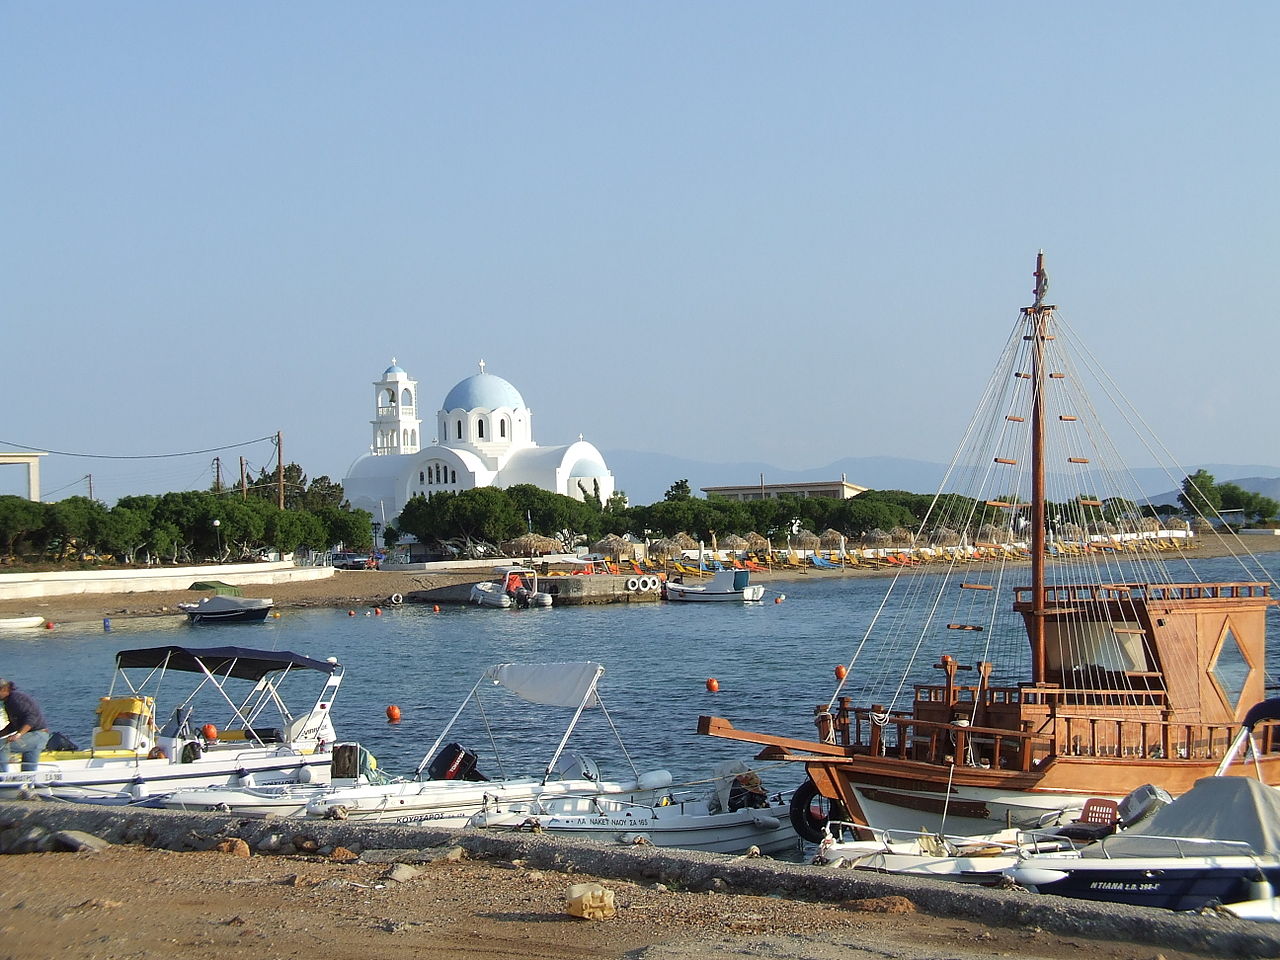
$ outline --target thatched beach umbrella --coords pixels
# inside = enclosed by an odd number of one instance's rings
[[[685,532],[679,532],[672,539],[679,549],[686,550],[699,548],[698,542]]]
[[[648,548],[648,552],[650,556],[655,557],[668,558],[681,551],[680,546],[672,538],[662,538],[651,543]]]
[[[719,546],[726,550],[735,551],[740,551],[744,549],[748,546],[748,541],[741,536],[731,533],[719,540]]]
[[[820,538],[810,530],[802,529],[797,533],[792,536],[790,542],[795,548],[803,550],[814,550],[820,548]]]
[[[938,527],[929,536],[929,541],[936,546],[956,546],[960,544],[961,540],[959,532],[949,527]]]
[[[832,550],[842,548],[845,541],[844,535],[832,528],[828,528],[819,537],[820,543],[822,548]]]
[[[615,534],[611,534],[594,543],[591,547],[591,552],[615,559],[632,559],[634,555],[633,545],[622,537]]]
[[[895,526],[888,532],[892,542],[906,544],[913,544],[915,540],[915,536],[914,532],[907,528],[900,526]]]
[[[754,551],[768,551],[771,545],[765,537],[753,531],[746,535],[746,543],[747,549]]]
[[[864,543],[874,545],[882,545],[890,542],[890,537],[888,533],[882,529],[877,527],[863,534],[862,539]]]
[[[532,533],[526,533],[510,541],[505,542],[500,545],[503,552],[510,556],[526,556],[531,557],[552,552],[563,552],[564,548],[560,542],[554,538]]]

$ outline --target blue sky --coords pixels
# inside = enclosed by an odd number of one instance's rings
[[[285,458],[338,479],[369,444],[374,381],[393,356],[419,380],[428,412],[482,359],[524,393],[540,443],[566,443],[581,433],[600,447],[803,469],[852,455],[947,460],[1031,283],[1036,249],[1047,250],[1055,299],[1182,462],[1275,463],[1277,405],[1274,280],[1280,225],[1277,183],[1280,6],[1274,4],[734,3],[7,3],[0,6],[0,290],[5,318],[0,445],[131,456],[209,449],[284,431]],[[162,460],[45,459],[44,488],[51,498],[87,491],[79,478],[93,472],[97,497],[208,485],[212,455]],[[224,453],[263,466],[274,454],[261,444]],[[7,467],[0,492],[17,492],[22,479]]]

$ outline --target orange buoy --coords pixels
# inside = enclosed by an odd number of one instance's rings
[[[281,617],[281,613],[278,611],[274,611],[272,615],[274,619],[278,619]]]
[[[355,616],[355,611],[353,610],[349,610],[348,613],[349,616]]]
[[[708,678],[706,682],[706,689],[711,692],[718,692],[720,686],[718,680],[714,678]]]
[[[842,680],[846,678],[848,672],[846,666],[841,663],[834,668],[834,674],[838,680]]]
[[[434,613],[439,613],[440,609],[439,605],[433,605],[432,609]]]
[[[784,597],[780,595],[775,597],[774,604],[782,604]]]
[[[375,607],[373,612],[375,616],[382,616],[382,611],[380,607]]]
[[[401,712],[399,707],[393,704],[388,706],[386,709],[386,713],[389,723],[398,723],[401,719]]]
[[[218,739],[218,729],[213,723],[206,723],[201,729],[202,736],[207,740],[211,741]]]
[[[45,624],[45,629],[51,630],[54,629],[55,625],[52,621],[47,621]]]

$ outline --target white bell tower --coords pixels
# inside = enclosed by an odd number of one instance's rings
[[[380,455],[413,454],[420,450],[420,420],[416,415],[418,386],[397,363],[393,356],[391,365],[385,370],[381,379],[373,383],[375,390],[375,418],[371,422],[373,431],[372,454]]]

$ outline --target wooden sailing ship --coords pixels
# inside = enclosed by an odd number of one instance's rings
[[[1104,464],[1116,449],[1081,389],[1091,375],[1116,402],[1122,393],[1086,353],[1083,362],[1067,349],[1075,338],[1057,308],[1044,300],[1048,286],[1042,253],[1037,260],[1034,304],[1024,308],[943,489],[970,493],[940,492],[919,534],[930,563],[897,573],[884,604],[867,627],[832,698],[815,709],[816,738],[741,731],[721,717],[701,717],[700,733],[763,745],[762,756],[804,762],[810,778],[799,798],[802,832],[813,832],[822,797],[841,805],[847,818],[884,828],[980,833],[1004,826],[1035,827],[1095,797],[1118,798],[1149,782],[1177,795],[1214,772],[1250,707],[1264,698],[1265,622],[1273,600],[1269,575],[1245,552],[1224,580],[1201,580],[1187,527],[1168,529],[1142,508],[1138,482]],[[1271,725],[1259,725],[1252,761],[1232,769],[1280,783],[1280,738]],[[1170,467],[1170,486],[1181,484],[1186,473]],[[1141,420],[1121,406],[1128,423]]]

